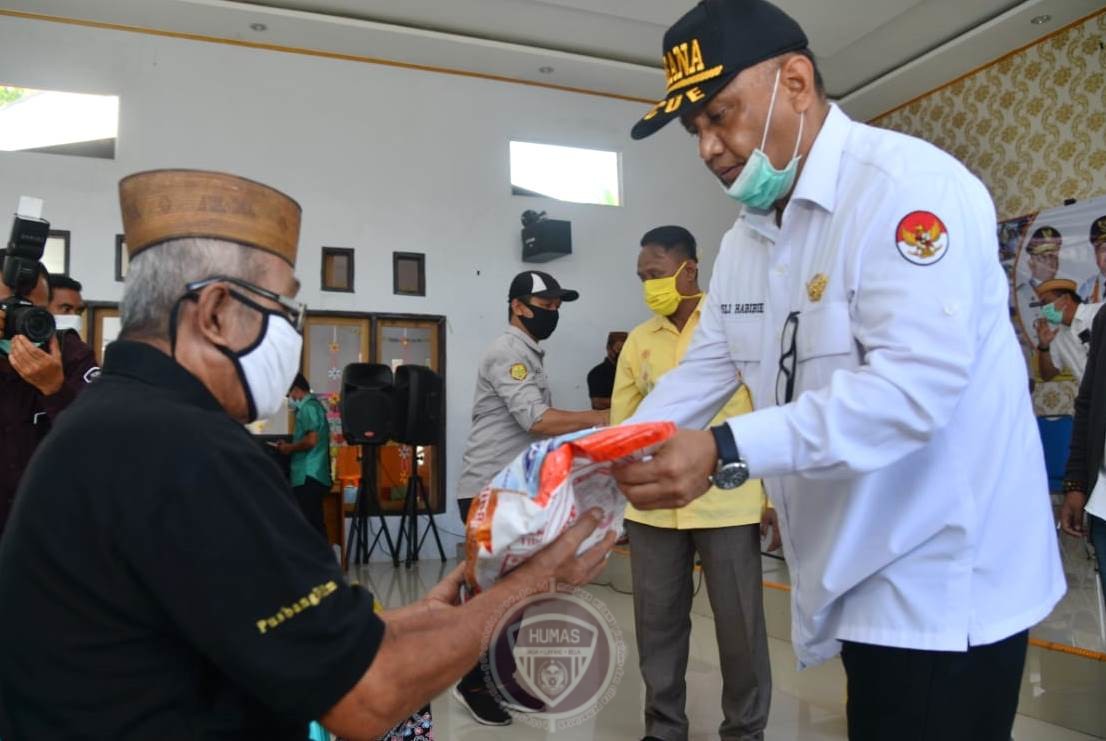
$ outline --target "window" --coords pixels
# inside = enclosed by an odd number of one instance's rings
[[[354,292],[354,250],[350,248],[342,248],[322,247],[322,277],[321,288],[325,291]]]
[[[444,334],[445,317],[411,315],[376,316],[374,324],[374,362],[390,365],[393,370],[404,364],[423,365],[438,373],[444,373],[446,357]],[[393,442],[377,447],[375,479],[378,505],[385,514],[401,514],[410,464],[410,448]],[[439,515],[445,510],[445,452],[443,445],[417,446],[415,458],[418,473],[426,486],[431,510]],[[446,427],[445,406],[441,409],[442,429]],[[444,394],[441,399],[444,406]]]
[[[395,252],[393,256],[393,285],[394,293],[398,295],[419,296],[426,296],[425,263],[425,255],[420,253]]]
[[[115,96],[95,95],[31,89],[0,85],[0,151],[23,151],[64,154],[114,159],[118,125],[119,98]]]
[[[619,153],[615,152],[515,141],[510,141],[510,173],[513,195],[543,196],[571,202],[614,206],[621,206],[620,167]]]

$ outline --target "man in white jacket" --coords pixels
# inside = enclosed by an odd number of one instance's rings
[[[639,509],[683,506],[713,486],[733,489],[750,476],[762,478],[778,513],[791,575],[794,646],[803,667],[842,653],[848,680],[849,738],[911,740],[1008,739],[1015,714],[1029,628],[1048,614],[1064,591],[1041,445],[1030,405],[1026,369],[1008,315],[1008,284],[996,257],[995,210],[985,187],[951,156],[918,139],[856,123],[827,101],[805,35],[794,21],[765,0],[705,0],[665,34],[667,94],[633,129],[635,139],[647,136],[677,117],[698,141],[700,157],[742,209],[723,241],[698,331],[680,365],[664,377],[630,420],[671,419],[684,428],[649,460],[616,472],[627,498]],[[750,388],[757,411],[703,429],[741,382]]]

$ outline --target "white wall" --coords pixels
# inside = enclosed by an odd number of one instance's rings
[[[587,407],[585,373],[602,358],[607,330],[628,329],[646,317],[634,271],[638,240],[646,229],[666,222],[687,225],[704,245],[704,267],[712,263],[718,240],[736,213],[699,162],[693,141],[675,125],[644,143],[631,142],[627,131],[646,106],[591,96],[442,74],[34,21],[0,17],[0,84],[122,96],[116,161],[0,151],[0,213],[13,209],[21,193],[46,198],[46,218],[72,233],[71,274],[86,285],[85,299],[118,301],[123,285],[114,282],[114,235],[122,230],[115,184],[127,173],[158,167],[217,168],[257,179],[293,195],[305,209],[297,271],[304,284],[302,296],[312,309],[442,314],[448,317],[448,513],[442,522],[453,532],[460,529],[452,496],[468,426],[476,363],[482,350],[503,328],[508,280],[521,269],[519,214],[530,207],[572,221],[574,255],[545,265],[564,285],[581,290],[581,301],[565,306],[558,331],[546,345],[555,403],[562,408]],[[585,206],[509,195],[508,139],[613,149],[623,152],[624,208]],[[356,295],[319,291],[320,245],[356,247]],[[392,295],[391,251],[427,253],[427,295],[424,299]]]

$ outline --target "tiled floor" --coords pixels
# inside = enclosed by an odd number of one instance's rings
[[[1099,652],[1106,654],[1106,609],[1094,560],[1084,541],[1065,536],[1060,539],[1065,574],[1068,584],[1068,592],[1052,614],[1033,631],[1033,636],[1045,640]]]
[[[476,724],[462,707],[445,694],[432,703],[437,740],[468,739],[620,739],[640,739],[643,729],[641,717],[644,690],[637,667],[637,654],[633,640],[632,604],[629,596],[607,587],[591,586],[588,591],[607,605],[620,625],[627,643],[626,671],[614,699],[594,721],[571,731],[550,734],[519,722],[507,728],[490,728]],[[845,683],[840,663],[835,661],[801,673],[795,672],[795,659],[789,643],[775,638],[770,639],[774,686],[772,706],[766,737],[769,741],[789,739],[812,741],[847,738],[844,713]],[[721,720],[719,701],[721,686],[712,619],[696,610],[693,615],[691,657],[688,673],[688,709],[692,739],[718,739],[717,728]],[[372,590],[387,608],[414,600],[432,586],[450,565],[425,560],[410,570],[384,563],[355,568],[351,575]],[[1074,741],[1095,738],[1019,715],[1013,736],[1019,741]],[[769,581],[786,582],[786,567],[780,562],[765,560],[765,578]]]

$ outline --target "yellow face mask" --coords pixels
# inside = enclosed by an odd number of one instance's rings
[[[679,293],[677,286],[677,278],[687,265],[686,260],[672,276],[643,281],[643,291],[644,301],[650,310],[664,318],[674,314],[683,299],[698,298],[704,294],[700,293],[690,296],[685,296]]]

